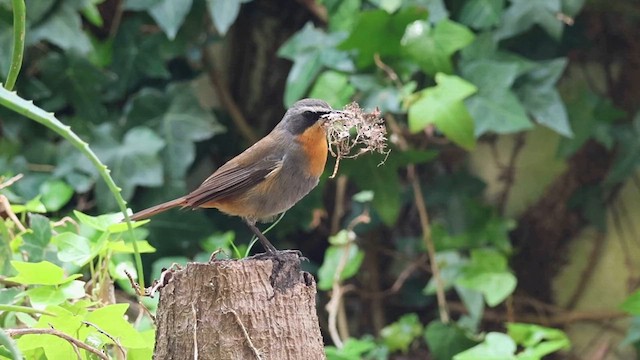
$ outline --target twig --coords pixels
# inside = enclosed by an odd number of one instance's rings
[[[72,346],[76,346],[92,353],[96,355],[100,358],[105,360],[109,360],[106,354],[96,348],[89,345],[65,333],[55,329],[39,328],[25,328],[23,329],[5,329],[5,332],[11,337],[33,334],[39,335],[43,334],[56,336],[61,338],[69,342]]]
[[[253,143],[257,141],[258,137],[253,130],[242,113],[239,107],[232,97],[228,85],[221,74],[217,70],[214,60],[207,47],[202,47],[202,61],[208,75],[210,81],[214,87],[221,102],[228,112],[239,131],[248,142]]]
[[[339,333],[337,329],[337,323],[336,321],[341,300],[341,299],[345,292],[343,287],[339,286],[335,286],[332,290],[331,297],[330,301],[326,304],[326,309],[328,313],[328,323],[329,333],[332,340],[334,344],[337,348],[343,348],[343,343]]]
[[[0,195],[0,210],[4,209],[4,210],[7,214],[7,215],[16,225],[21,232],[27,231],[26,230],[26,229],[15,214],[11,209],[11,205],[7,198],[3,195]]]
[[[628,317],[628,314],[620,311],[597,311],[592,310],[588,311],[566,311],[547,317],[537,315],[525,314],[518,315],[518,321],[527,323],[538,324],[545,326],[563,326],[582,321],[608,321]],[[492,321],[502,323],[507,321],[507,316],[505,313],[490,309],[485,309],[483,316],[484,320]],[[454,313],[467,314],[468,310],[464,304],[457,302],[452,302],[448,306]]]
[[[450,318],[448,312],[443,280],[440,275],[440,270],[435,257],[435,246],[432,239],[429,218],[421,188],[420,181],[414,165],[410,163],[407,167],[407,173],[413,189],[414,194],[414,198],[419,215],[422,232],[422,236],[429,258],[430,265],[436,285],[436,295],[439,311],[440,319],[442,323],[448,323]],[[389,115],[386,119],[393,133],[397,135],[398,141],[398,147],[405,152],[408,148],[407,140],[403,138],[400,127],[393,116]]]
[[[335,205],[330,228],[332,234],[338,233],[340,222],[345,211],[344,207],[345,197],[348,181],[348,177],[345,175],[340,175],[336,182],[336,186]]]
[[[102,329],[96,325],[90,322],[86,321],[82,321],[83,324],[94,328],[100,333],[110,339],[116,346],[120,351],[125,359],[127,354],[125,350],[122,346],[119,341]]]
[[[133,278],[129,271],[125,269],[124,272],[125,274],[128,278],[132,287],[135,291],[137,295],[142,296],[143,296],[147,295],[145,291],[142,290],[140,286]]]
[[[16,182],[23,178],[25,176],[21,173],[20,173],[16,175],[3,182],[0,183],[0,190],[4,188],[8,187],[12,185]]]
[[[243,324],[237,312],[232,309],[227,309],[227,312],[232,313],[234,316],[237,323],[240,327],[242,331],[250,349],[251,349],[255,356],[257,360],[262,360],[262,358],[258,350],[254,345],[246,328]]]
[[[507,165],[503,170],[503,172],[500,177],[504,182],[504,187],[502,192],[497,203],[497,206],[500,214],[504,214],[505,209],[508,199],[511,190],[512,190],[515,180],[515,168],[516,160],[519,154],[523,148],[525,144],[525,133],[519,133],[515,138],[512,151]]]

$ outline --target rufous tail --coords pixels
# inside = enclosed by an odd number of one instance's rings
[[[181,197],[164,203],[159,204],[141,211],[137,212],[131,216],[131,220],[135,220],[134,221],[147,219],[155,215],[176,207],[183,206],[185,201],[185,197]]]

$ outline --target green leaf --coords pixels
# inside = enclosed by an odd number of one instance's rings
[[[471,0],[466,1],[460,12],[459,21],[477,30],[485,30],[499,24],[502,16],[505,0]]]
[[[452,360],[515,360],[516,343],[508,335],[495,332],[489,332],[482,343],[454,356]]]
[[[355,234],[346,229],[342,229],[337,233],[336,234],[329,237],[329,243],[332,245],[340,246],[341,245],[345,245],[354,240],[355,236]]]
[[[517,90],[518,95],[524,105],[537,122],[553,130],[561,135],[569,137],[573,135],[569,122],[568,116],[563,102],[555,86],[567,65],[567,59],[562,58],[553,60],[541,62],[524,76],[520,86]]]
[[[58,285],[68,283],[81,276],[80,274],[75,274],[66,278],[64,275],[64,270],[60,267],[47,261],[43,261],[36,263],[17,261],[11,261],[11,265],[19,272],[16,276],[8,278],[5,280],[27,285]]]
[[[239,13],[242,0],[207,0],[207,7],[214,25],[221,35],[225,35],[231,26],[235,21]]]
[[[621,303],[620,308],[624,311],[636,316],[640,314],[640,290],[638,290],[626,298],[622,304]]]
[[[41,195],[39,195],[34,198],[28,201],[26,204],[22,205],[16,204],[18,205],[11,205],[11,208],[14,213],[22,213],[26,212],[31,213],[46,213],[47,209],[41,201]]]
[[[53,243],[57,246],[59,251],[57,252],[58,259],[64,263],[67,262],[73,263],[74,265],[81,266],[85,265],[88,261],[92,259],[93,255],[89,239],[71,232],[64,232],[53,237]]]
[[[162,115],[160,132],[166,141],[166,147],[162,152],[168,175],[174,179],[182,179],[195,159],[195,142],[206,140],[217,134],[225,132],[225,128],[219,124],[211,112],[204,109],[196,97],[193,88],[186,84],[173,84],[168,88],[169,106],[166,112]]]
[[[74,189],[65,182],[61,180],[50,180],[43,183],[40,187],[40,192],[42,195],[41,200],[48,212],[54,212],[60,210],[63,206],[67,204],[74,194]]]
[[[524,359],[540,359],[549,354],[562,350],[569,350],[571,346],[571,342],[564,331],[532,324],[518,323],[507,323],[507,333],[514,341],[525,348],[517,357]]]
[[[455,324],[444,324],[438,321],[432,321],[427,327],[424,333],[424,337],[432,356],[437,360],[448,360],[453,358],[453,356],[477,344],[477,342],[468,337],[464,330]]]
[[[332,288],[336,271],[343,258],[348,247],[348,252],[344,268],[340,276],[340,280],[345,280],[356,274],[359,269],[364,258],[364,253],[355,243],[350,243],[349,245],[337,246],[333,245],[328,247],[325,253],[323,264],[321,266],[318,271],[318,288],[322,290],[328,290]]]
[[[427,125],[433,124],[451,140],[465,149],[470,150],[475,146],[474,127],[472,119],[464,105],[461,101],[476,92],[477,88],[473,85],[454,75],[449,75],[438,73],[436,77],[437,86],[424,90],[419,93],[420,98],[409,107],[409,127],[412,132],[422,131]]]
[[[325,100],[328,103],[334,108],[340,108],[349,103],[355,91],[354,87],[348,83],[348,77],[344,74],[333,70],[329,70],[324,72],[319,76],[312,89],[309,96],[312,98],[317,98]]]
[[[49,285],[32,288],[26,291],[26,293],[33,307],[37,309],[44,309],[51,305],[58,305],[69,299],[77,299],[85,297],[84,282],[75,280],[59,286]]]
[[[483,294],[488,305],[494,307],[506,299],[515,290],[517,283],[517,279],[508,269],[506,257],[496,251],[484,249],[476,249],[471,251],[471,261],[464,270],[462,274],[454,281],[456,285],[477,291]]]
[[[45,20],[36,27],[27,32],[27,42],[32,44],[42,40],[47,41],[66,50],[73,50],[81,54],[87,54],[91,49],[91,43],[87,35],[82,29],[82,23],[80,15],[69,2],[65,2],[54,8],[54,12],[47,16]]]
[[[383,342],[392,352],[400,350],[404,353],[407,352],[412,342],[422,334],[423,330],[423,327],[416,313],[404,314],[400,319],[395,322],[384,327],[380,332]]]
[[[168,79],[170,74],[166,67],[166,55],[162,52],[168,39],[161,33],[150,34],[142,30],[144,29],[143,22],[140,18],[125,18],[113,42],[113,61],[110,69],[118,76],[112,89],[113,93],[117,96],[133,89],[144,79],[148,78],[155,79]]]
[[[364,354],[375,348],[377,346],[374,340],[370,339],[359,339],[349,338],[344,341],[342,349],[332,346],[325,346],[325,350],[328,360],[360,360],[364,358]]]
[[[47,359],[75,359],[77,356],[73,348],[68,341],[53,335],[37,335],[25,335],[20,337],[17,342],[21,350],[25,351],[42,348],[43,349]],[[77,331],[82,328],[82,315],[73,313],[59,306],[51,306],[46,309],[56,315],[44,315],[39,318],[35,328],[50,328],[52,327],[73,337],[77,336]]]
[[[408,26],[401,42],[404,53],[418,64],[424,72],[433,75],[440,72],[449,74],[453,74],[453,65],[451,61],[451,56],[457,51],[470,44],[474,40],[474,35],[469,29],[462,25],[449,20],[443,20],[433,27],[426,21],[420,20],[412,23]]]
[[[359,13],[357,22],[347,39],[338,48],[346,50],[352,49],[357,50],[357,59],[356,63],[359,68],[365,68],[374,64],[374,54],[379,54],[381,58],[399,56],[401,48],[401,40],[408,24],[419,19],[426,19],[428,13],[423,9],[407,7],[394,14],[390,14],[383,10],[376,10],[364,11]]]
[[[122,219],[122,214],[120,213],[107,214],[101,215],[96,217],[88,215],[76,210],[73,211],[73,212],[79,222],[92,228],[103,232],[108,230],[112,225],[120,223]]]
[[[134,253],[134,248],[132,242],[126,242],[122,240],[120,241],[112,241],[108,243],[108,248],[117,253]],[[145,240],[138,240],[137,242],[138,248],[139,253],[152,253],[157,250],[152,246]]]
[[[490,60],[478,60],[469,62],[463,64],[462,71],[464,76],[479,88],[478,93],[467,100],[466,105],[475,122],[475,131],[476,137],[488,132],[505,134],[532,128],[532,125],[521,103],[510,89],[518,74],[518,67],[515,63]]]
[[[111,126],[106,123],[96,129],[98,140],[94,142],[94,150],[109,167],[113,178],[122,188],[121,192],[124,199],[130,199],[136,186],[159,186],[163,184],[163,167],[159,155],[160,150],[165,146],[164,140],[148,127],[135,127],[126,132],[121,144],[113,138]],[[115,201],[107,191],[103,188],[104,184],[98,183],[96,194],[98,200],[104,209],[110,209],[115,208]]]
[[[50,51],[47,56],[40,62],[39,66],[42,72],[42,81],[48,88],[56,90],[48,101],[47,110],[53,111],[62,110],[66,104],[71,104],[75,114],[79,119],[95,123],[101,123],[108,117],[107,110],[103,103],[103,92],[111,80],[105,72],[89,62],[87,58],[73,52],[62,54]]]
[[[468,99],[465,103],[469,112],[475,121],[475,135],[478,136],[490,132],[501,134],[512,133],[529,129],[533,127],[522,105],[513,92],[507,90],[501,93],[496,92],[492,93],[481,92],[474,96]]]
[[[112,338],[118,339],[121,345],[127,348],[147,348],[149,345],[137,330],[133,328],[132,324],[125,320],[125,313],[130,304],[113,304],[99,308],[87,314],[85,321],[92,323],[112,337],[110,338],[98,332],[98,330],[92,327],[85,326],[80,329],[79,334],[79,338],[86,338],[90,335],[97,336],[102,340],[103,344],[113,344]]]
[[[9,355],[11,355],[11,359],[15,360],[19,360],[24,358],[21,352],[12,338],[7,335],[3,329],[0,329],[0,343],[1,349],[3,347],[9,351]]]
[[[296,101],[303,97],[324,66],[341,71],[352,71],[355,67],[346,52],[337,50],[336,46],[345,39],[346,34],[340,32],[328,34],[321,29],[316,28],[309,22],[282,46],[278,51],[279,56],[293,61],[294,63],[287,77],[284,99],[285,106],[289,107]]]
[[[561,10],[561,0],[539,0],[535,1],[525,0],[511,0],[511,6],[504,12],[502,22],[494,35],[497,40],[509,38],[528,30],[536,24],[543,28],[554,39],[559,40],[562,34],[564,24],[555,17]]]
[[[175,39],[177,32],[182,25],[192,5],[192,0],[157,0],[154,4],[148,11],[151,16],[165,33],[170,40]]]
[[[30,224],[30,230],[22,236],[23,240],[20,250],[26,252],[32,262],[43,260],[46,248],[51,240],[52,234],[49,219],[41,215],[35,214],[29,214]]]

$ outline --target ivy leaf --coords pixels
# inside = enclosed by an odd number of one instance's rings
[[[85,297],[84,282],[75,280],[68,283],[58,286],[49,285],[32,288],[26,291],[28,297],[32,306],[37,309],[42,310],[51,305],[58,305],[69,299],[77,299]]]
[[[457,354],[477,344],[477,342],[470,339],[462,328],[453,323],[448,324],[444,324],[438,321],[432,321],[427,327],[424,333],[424,337],[430,351],[436,360],[442,360],[451,359]]]
[[[626,298],[620,306],[621,309],[626,312],[635,316],[640,315],[640,289]]]
[[[165,33],[170,40],[175,39],[177,33],[184,21],[191,8],[193,0],[161,0],[154,2],[154,5],[147,10],[151,16]]]
[[[519,357],[529,359],[543,359],[544,356],[560,350],[566,350],[570,349],[571,345],[569,338],[562,330],[540,326],[535,324],[515,323],[507,323],[507,333],[516,343],[525,347],[524,351],[518,354]]]
[[[7,281],[11,281],[25,285],[58,285],[70,282],[83,275],[77,274],[67,277],[64,276],[64,270],[60,267],[47,261],[43,261],[36,263],[17,261],[11,261],[11,265],[17,270],[18,274],[15,276],[7,279]]]
[[[357,22],[347,39],[341,43],[339,49],[348,50],[352,49],[357,50],[357,59],[356,63],[359,68],[365,68],[374,64],[374,54],[378,54],[382,57],[389,56],[391,57],[399,55],[401,48],[401,40],[409,23],[421,19],[426,19],[427,13],[424,9],[407,7],[394,14],[390,14],[384,10],[380,10],[364,11],[359,14]]]
[[[163,184],[162,163],[159,156],[160,150],[165,146],[165,142],[152,130],[147,127],[135,127],[125,133],[122,143],[117,142],[113,137],[111,125],[106,123],[96,129],[97,133],[94,150],[110,169],[114,180],[122,187],[122,195],[126,200],[130,199],[136,186],[159,186]],[[116,209],[115,202],[106,189],[106,185],[98,183],[96,189],[97,199],[102,209]]]
[[[512,360],[516,359],[515,353],[517,348],[515,342],[508,335],[495,332],[489,332],[486,336],[483,342],[465,351],[454,356],[452,360],[468,360],[489,359]]]
[[[238,16],[240,9],[242,3],[247,1],[239,0],[207,0],[207,7],[214,25],[221,35],[225,35]]]
[[[496,40],[500,40],[512,37],[528,30],[536,24],[543,28],[554,39],[559,40],[562,34],[563,28],[563,23],[556,18],[556,14],[561,12],[561,0],[540,0],[536,1],[524,0],[511,0],[511,6],[504,12],[501,24],[494,34]]]
[[[493,250],[481,249],[476,249],[471,251],[471,261],[455,281],[456,285],[481,292],[484,296],[486,301],[489,306],[494,307],[506,299],[515,289],[517,282],[516,277],[508,270],[506,258],[501,254]]]
[[[50,222],[49,219],[44,216],[37,214],[29,214],[30,224],[30,230],[22,236],[23,240],[23,243],[20,250],[28,254],[31,261],[36,262],[41,261],[44,257],[46,248],[51,240],[52,235]]]
[[[540,62],[523,77],[522,85],[517,90],[518,95],[526,108],[539,123],[553,130],[561,135],[568,137],[573,136],[565,106],[555,86],[567,65],[567,60],[563,58]]]
[[[73,347],[68,341],[53,335],[47,335],[23,335],[17,342],[21,350],[25,351],[42,348],[43,349],[47,359],[72,359],[77,357]],[[76,336],[77,330],[82,328],[82,315],[75,315],[69,311],[59,306],[48,306],[47,311],[55,315],[42,315],[35,326],[35,328],[54,328],[71,336]]]
[[[333,245],[328,247],[325,253],[323,263],[318,271],[318,288],[322,290],[328,290],[332,288],[335,274],[338,266],[341,262],[346,250],[348,251],[347,258],[344,269],[340,275],[340,280],[345,280],[355,275],[359,269],[364,258],[364,253],[354,242],[349,245],[345,245],[337,246]]]
[[[466,1],[460,12],[459,21],[477,30],[485,30],[499,24],[502,16],[505,0],[469,0],[471,1]]]
[[[49,212],[54,212],[59,210],[70,201],[74,194],[73,188],[63,181],[59,180],[50,180],[43,183],[40,187],[40,192],[42,195],[41,201]]]
[[[353,86],[348,83],[348,78],[345,74],[331,70],[329,70],[324,72],[319,76],[312,89],[309,96],[312,98],[317,98],[325,100],[328,103],[334,108],[341,108],[348,103],[355,92],[355,90]]]
[[[512,133],[533,127],[522,105],[514,93],[510,90],[518,74],[518,66],[513,63],[490,60],[480,60],[464,63],[462,67],[462,74],[479,88],[479,92],[465,102],[470,113],[474,119],[476,127],[475,131],[476,137],[488,132],[501,133]]]
[[[173,84],[168,88],[169,106],[166,112],[162,115],[159,131],[166,140],[166,147],[162,153],[166,171],[171,179],[182,179],[195,158],[195,142],[206,140],[217,134],[224,132],[225,128],[219,124],[212,113],[202,108],[191,87],[187,84]]]
[[[48,16],[45,20],[26,34],[28,43],[35,43],[42,40],[47,41],[66,50],[73,50],[81,54],[86,54],[93,48],[88,36],[82,29],[82,23],[80,15],[74,7],[69,2],[65,2],[54,8],[54,12]]]
[[[79,338],[85,339],[89,336],[97,336],[102,339],[103,344],[113,344],[113,338],[118,339],[121,345],[128,348],[145,348],[149,346],[139,332],[134,329],[131,323],[125,320],[125,313],[130,304],[112,304],[97,309],[87,314],[84,320],[93,324],[111,336],[111,339],[99,332],[96,328],[85,326],[79,330]]]
[[[113,43],[113,62],[110,69],[118,76],[112,89],[110,96],[115,97],[123,96],[124,93],[136,87],[144,78],[157,79],[166,79],[171,76],[165,65],[165,57],[162,52],[163,46],[167,41],[162,33],[149,34],[143,32],[143,22],[141,18],[136,17],[129,19],[125,19],[119,29]]]
[[[457,76],[438,73],[435,78],[437,86],[423,90],[419,94],[419,99],[410,106],[408,111],[409,119],[409,127],[412,132],[422,131],[427,125],[433,124],[451,140],[465,149],[470,150],[475,146],[474,129],[473,121],[462,100],[475,93],[477,89],[473,84],[469,83]]]
[[[414,340],[420,336],[423,330],[423,327],[416,313],[404,314],[399,320],[386,326],[380,331],[380,335],[384,343],[392,352],[400,350],[404,353],[408,351],[411,344]]]
[[[103,91],[110,80],[104,72],[89,62],[86,58],[74,53],[59,54],[51,51],[48,56],[43,59],[39,65],[42,70],[42,81],[49,89],[58,89],[48,101],[48,110],[56,111],[66,104],[72,105],[76,115],[82,119],[98,124],[107,118],[107,111],[101,100]]]
[[[407,56],[415,61],[421,68],[425,72],[432,75],[441,72],[449,74],[453,73],[453,66],[451,60],[451,56],[457,51],[468,45],[473,41],[474,37],[473,33],[466,27],[453,21],[447,20],[440,21],[433,27],[426,21],[415,21],[408,26],[402,40],[402,50]]]
[[[71,232],[65,232],[55,236],[53,239],[53,243],[57,246],[59,251],[57,252],[58,259],[64,263],[68,262],[81,267],[94,257],[93,256],[91,246],[89,239]]]
[[[287,78],[284,100],[285,106],[289,107],[296,101],[303,97],[324,66],[341,71],[352,71],[355,67],[346,52],[337,50],[336,46],[346,38],[346,34],[340,32],[329,34],[320,29],[315,28],[310,21],[278,50],[278,55],[294,62]]]

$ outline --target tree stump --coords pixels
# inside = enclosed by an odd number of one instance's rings
[[[300,258],[295,254],[286,253],[275,259],[216,260],[209,263],[189,263],[184,269],[174,272],[167,286],[162,287],[156,319],[157,329],[154,359],[219,359],[297,359],[325,359],[323,344],[318,322],[315,299],[316,291],[315,281],[310,274],[300,271]]]

